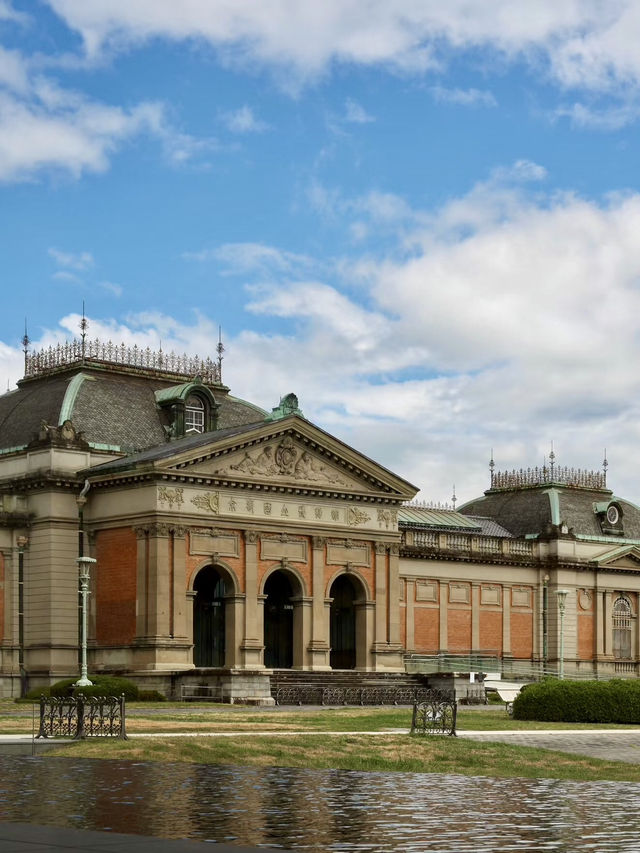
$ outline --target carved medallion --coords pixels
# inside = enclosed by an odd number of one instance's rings
[[[201,509],[205,510],[214,514],[218,514],[219,510],[219,493],[215,492],[207,492],[203,495],[199,495],[191,499],[191,503]]]
[[[356,508],[349,508],[347,514],[347,520],[349,526],[356,526],[368,522],[372,517],[363,511]]]

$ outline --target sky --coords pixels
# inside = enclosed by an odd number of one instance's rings
[[[557,464],[598,470],[607,451],[609,486],[619,495],[640,503],[640,334],[640,143],[640,4],[631,0],[322,0],[0,0],[0,388],[12,388],[22,375],[25,317],[33,350],[75,337],[84,301],[90,337],[213,357],[220,326],[225,347],[223,378],[233,394],[271,410],[285,393],[296,392],[305,417],[419,487],[419,499],[436,502],[469,500],[488,488],[491,452],[498,470],[542,465],[553,445]]]

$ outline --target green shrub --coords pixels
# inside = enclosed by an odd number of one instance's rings
[[[139,692],[137,686],[129,680],[124,678],[105,675],[88,675],[93,685],[76,689],[75,684],[78,678],[70,678],[59,681],[48,687],[42,687],[34,688],[27,693],[25,698],[34,701],[39,700],[42,695],[60,698],[74,696],[80,693],[87,696],[119,696],[124,693],[126,701],[134,701],[138,699]]]
[[[161,693],[156,690],[140,690],[138,693],[138,701],[145,702],[163,702],[167,701],[166,697]]]
[[[119,696],[124,693],[126,701],[134,701],[138,699],[139,692],[136,684],[129,680],[121,677],[102,675],[88,676],[93,683],[90,687],[75,688],[72,695],[77,695],[81,693],[86,696]]]
[[[527,685],[520,693],[514,702],[513,713],[514,718],[543,721],[638,724],[640,720],[640,682],[633,680],[586,681],[582,682],[552,679],[547,679],[539,683]]]

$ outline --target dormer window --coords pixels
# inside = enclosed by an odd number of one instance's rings
[[[196,433],[203,433],[205,429],[205,406],[204,402],[198,395],[192,394],[187,398],[185,406],[185,434]]]

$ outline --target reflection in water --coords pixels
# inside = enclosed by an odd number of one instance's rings
[[[548,851],[640,851],[640,785],[625,783],[575,783],[552,780],[504,780],[432,774],[376,773],[131,762],[0,756],[0,819],[175,838],[183,838],[317,851],[410,851]]]

